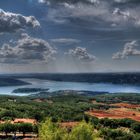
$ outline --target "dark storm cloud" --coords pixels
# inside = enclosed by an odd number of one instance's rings
[[[26,34],[22,34],[22,38],[17,41],[15,47],[11,46],[8,44],[4,44],[0,49],[0,62],[3,63],[31,63],[36,62],[34,63],[41,62],[39,63],[43,62],[46,63],[54,59],[54,55],[56,52],[56,50],[55,50],[51,47],[47,41],[40,39],[31,37]]]
[[[90,62],[95,61],[96,57],[93,55],[89,53],[88,52],[86,48],[78,47],[74,48],[76,49],[71,49],[66,53],[65,54],[75,59],[79,60],[83,62]]]
[[[130,41],[132,42],[127,42],[124,46],[123,50],[112,55],[114,56],[111,58],[116,59],[124,59],[129,57],[130,56],[140,56],[140,49],[139,51],[136,47],[140,45],[136,42],[138,41]]]
[[[30,27],[34,28],[36,27],[40,27],[40,24],[38,20],[33,16],[24,16],[20,14],[8,12],[3,11],[5,10],[0,9],[0,32],[14,32],[20,29],[25,29],[23,28]]]

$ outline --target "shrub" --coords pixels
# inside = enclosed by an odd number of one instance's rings
[[[87,122],[83,121],[80,123],[72,129],[71,134],[70,132],[69,140],[94,140],[96,137],[93,131],[94,130],[93,125],[89,124],[91,123],[85,123]]]
[[[65,140],[66,136],[67,138],[67,134],[65,130],[66,129],[63,129],[59,127],[50,120],[52,119],[48,119],[43,123],[42,123],[39,129],[39,136],[40,140]]]
[[[42,140],[95,140],[97,138],[97,134],[94,133],[94,129],[92,124],[88,123],[87,123],[84,121],[81,122],[72,128],[71,131],[69,131],[59,126],[59,125],[52,122],[51,119],[47,119],[45,122],[40,125],[39,130],[39,139]]]

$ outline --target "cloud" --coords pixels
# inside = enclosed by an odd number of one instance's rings
[[[79,43],[80,43],[80,40],[71,38],[57,38],[55,39],[51,39],[51,42],[57,45],[61,45],[65,46],[72,45]]]
[[[23,28],[30,27],[34,28],[36,27],[40,27],[40,24],[38,20],[33,16],[22,16],[24,15],[8,12],[3,11],[5,10],[0,9],[0,32],[14,32],[20,29],[25,29]]]
[[[54,59],[54,54],[56,54],[56,50],[51,47],[47,41],[40,39],[31,37],[26,34],[22,34],[21,40],[20,38],[16,43],[16,46],[11,46],[8,44],[4,44],[0,49],[0,62],[3,63],[34,63],[41,62],[45,63],[49,62],[49,61]]]
[[[64,54],[68,55],[68,56],[81,61],[82,62],[91,62],[95,61],[96,57],[93,55],[88,53],[86,48],[78,47],[74,48],[76,49],[71,49],[66,53]]]
[[[38,0],[39,3],[44,3],[48,1],[42,0]]]
[[[123,4],[130,3],[135,4],[140,3],[140,1],[138,0],[114,0],[110,1],[106,0],[38,0],[39,3],[48,3],[46,4],[51,3],[56,3],[54,4],[59,3],[72,3],[70,4],[74,3],[72,4],[76,3],[80,3],[78,2],[89,4],[98,4],[104,1],[107,2],[111,3],[110,4],[114,3],[113,4],[117,3],[118,4]]]
[[[118,8],[115,8],[113,12],[113,15],[123,16],[125,18],[129,18],[130,16],[130,12],[128,11],[122,11]]]
[[[120,24],[124,24],[124,27],[126,22],[128,27],[128,25],[133,25],[137,27],[138,26],[139,28],[140,24],[140,16],[137,12],[138,9],[136,7],[135,11],[134,9],[124,10],[120,10],[119,8],[115,8],[113,12],[114,17],[115,16],[114,20],[114,24],[116,21],[117,24],[122,23]]]
[[[71,4],[67,3],[63,3],[59,6],[56,7],[58,8],[53,9],[53,8],[48,11],[48,19],[52,20],[52,21],[60,23],[66,21],[67,21],[73,18],[74,19],[78,19],[76,20],[81,19],[86,20],[88,21],[95,20],[94,17],[99,17],[109,12],[108,11],[104,6],[103,4],[99,4],[98,6],[86,4],[80,3],[73,4],[73,3]],[[59,12],[60,14],[58,15],[57,13]]]
[[[124,59],[129,57],[130,56],[140,56],[140,50],[136,49],[137,46],[139,46],[137,42],[138,41],[133,41],[126,43],[124,46],[123,50],[120,52],[116,52],[118,53],[113,54],[112,58],[115,59]]]
[[[119,3],[125,3],[131,1],[129,0],[114,0],[114,2]]]
[[[79,1],[79,0],[68,1],[68,0],[57,1],[53,0],[52,4],[56,5],[55,8],[52,6],[49,7],[48,12],[47,19],[59,24],[63,24],[69,22],[74,23],[74,24],[79,22],[84,28],[96,28],[101,30],[101,26],[103,30],[104,29],[111,29],[116,28],[120,29],[130,27],[139,27],[140,25],[140,16],[139,12],[140,10],[140,6],[136,4],[137,2],[138,1],[133,2],[130,0],[116,0],[112,1],[104,0],[83,0]],[[130,2],[131,3],[135,4],[135,8],[134,6],[130,6]],[[44,2],[48,2],[48,0],[44,0]],[[123,2],[123,6],[119,6],[122,4]]]
[[[55,3],[80,3],[78,2],[86,3],[97,4],[101,1],[99,0],[79,0],[81,1],[77,0],[38,0],[39,3],[43,3],[48,4],[53,3],[57,4]]]
[[[130,4],[136,4],[140,3],[140,1],[138,0],[114,0],[114,2],[122,4],[124,3],[125,4],[129,3]]]

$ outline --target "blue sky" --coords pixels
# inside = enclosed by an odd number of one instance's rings
[[[16,0],[1,0],[0,3],[0,47],[0,73],[31,72],[117,72],[140,71],[140,43],[139,39],[140,35],[140,16],[139,12],[140,8],[140,2],[137,0],[112,0],[111,2],[108,0],[75,0],[71,1],[67,0]]]

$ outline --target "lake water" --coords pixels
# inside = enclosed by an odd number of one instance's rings
[[[60,90],[80,90],[91,91],[106,92],[115,93],[119,92],[130,93],[140,93],[140,86],[126,85],[111,84],[105,83],[89,83],[75,82],[71,82],[53,81],[44,80],[34,79],[22,79],[22,80],[30,83],[33,85],[19,86],[1,87],[0,88],[0,94],[9,95],[16,95],[23,96],[28,94],[16,94],[11,92],[14,90],[14,89],[27,87],[28,88],[45,88],[49,89],[50,92]]]

